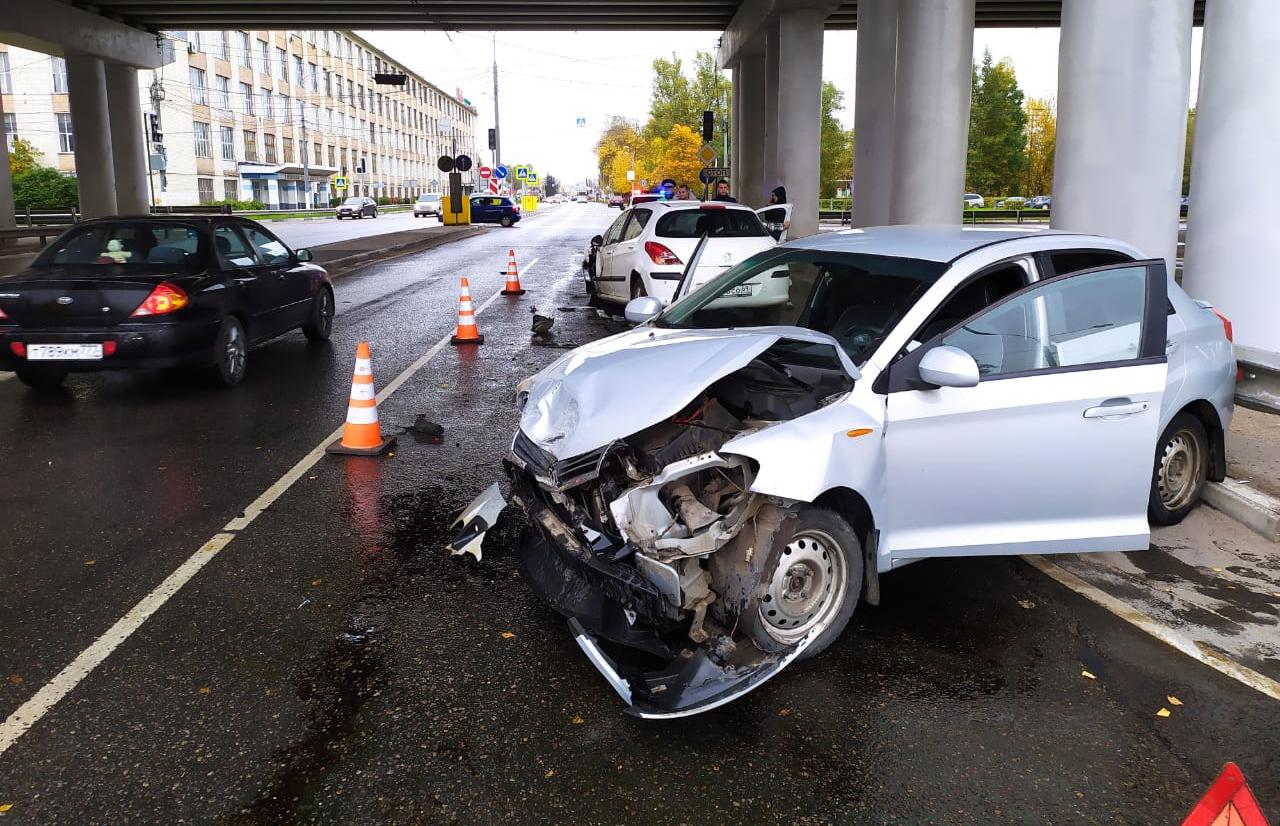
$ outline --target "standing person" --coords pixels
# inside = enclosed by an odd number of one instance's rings
[[[676,183],[674,179],[666,178],[661,183],[659,187],[659,191],[663,199],[668,200],[674,199],[676,190]]]
[[[737,199],[730,195],[730,191],[729,182],[723,178],[719,178],[715,184],[715,192],[712,201],[722,202],[737,203]]]
[[[761,219],[771,234],[780,242],[786,241],[790,223],[791,206],[787,201],[787,194],[784,187],[778,186],[773,189],[767,207],[758,211]]]
[[[675,200],[680,201],[688,201],[695,200],[692,195],[690,188],[687,184],[682,183],[677,187]]]

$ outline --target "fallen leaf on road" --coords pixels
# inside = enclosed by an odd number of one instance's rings
[[[1214,572],[1222,572],[1224,568],[1218,567],[1213,567]]]
[[[84,561],[84,566],[88,567],[92,566],[96,564],[96,560],[92,559],[88,559]]]
[[[14,803],[5,803],[0,805],[0,814],[6,813],[13,808]]]
[[[211,694],[211,688],[206,686],[206,687],[199,687],[199,693],[204,694]]]
[[[508,631],[504,631],[500,633],[501,638],[506,639],[510,639],[516,636],[513,632]]]
[[[553,777],[555,775],[555,771],[554,769],[550,769],[545,773],[544,777],[549,778]]]
[[[1018,600],[1017,602],[1022,608],[1027,609],[1034,609],[1037,605],[1031,600]]]
[[[17,685],[24,683],[24,678],[20,675],[15,673],[10,676],[9,680],[12,684]]]
[[[574,714],[571,719],[571,723],[576,725],[578,724],[582,724],[586,721],[578,714]]]
[[[788,716],[792,713],[790,708],[784,708],[779,709],[778,715],[782,717]]]
[[[1179,706],[1183,705],[1182,701],[1176,697],[1171,695],[1167,695],[1167,700],[1171,705],[1175,706]]]
[[[1172,715],[1169,709],[1162,707],[1156,714],[1157,717],[1166,718]]]
[[[1091,680],[1095,680],[1096,678],[1094,674],[1087,670],[1081,670],[1081,676]]]
[[[322,584],[323,580],[318,578],[311,581],[311,587],[317,587]]]

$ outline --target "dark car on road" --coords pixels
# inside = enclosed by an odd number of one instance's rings
[[[520,209],[509,196],[473,195],[470,200],[471,223],[497,223],[504,227],[510,227],[521,219]]]
[[[312,342],[329,339],[336,304],[326,270],[312,263],[309,249],[291,250],[259,223],[236,217],[106,217],[79,223],[45,248],[26,270],[0,279],[0,371],[14,371],[26,385],[43,389],[59,386],[69,373],[141,368],[210,367],[226,386],[238,385],[245,377],[248,349],[299,327]]]
[[[347,218],[359,219],[363,217],[378,218],[378,205],[371,197],[353,196],[345,199],[336,209],[336,218],[340,219]]]
[[[611,208],[625,209],[625,200],[623,196],[615,194],[609,196],[608,205]]]

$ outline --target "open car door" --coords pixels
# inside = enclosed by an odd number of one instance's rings
[[[879,551],[894,560],[941,556],[1139,550],[1149,547],[1147,505],[1167,367],[1165,353],[1167,286],[1164,261],[1154,260],[1093,269],[1036,282],[924,343],[890,367],[886,411],[886,506]],[[972,386],[965,386],[964,367],[972,371]],[[955,372],[933,369],[947,362]]]
[[[788,203],[771,205],[755,211],[766,228],[780,244],[787,240],[793,205]]]

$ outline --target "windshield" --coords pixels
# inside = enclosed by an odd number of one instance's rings
[[[159,267],[170,271],[175,267],[194,270],[203,266],[199,229],[193,225],[164,222],[129,221],[92,224],[73,229],[45,249],[32,264],[33,268],[69,265],[101,265],[108,276],[114,273],[107,268],[119,266],[126,267],[131,271]]]
[[[438,200],[440,196],[436,195],[423,194],[418,197],[418,202],[429,202],[433,201]]]
[[[359,197],[350,197],[343,201],[343,205],[348,206],[358,206],[363,204],[363,198]]]
[[[762,237],[768,234],[754,212],[744,209],[728,209],[721,207],[700,207],[700,208],[669,211],[660,218],[656,226],[656,234],[661,237],[672,238],[698,238],[705,234],[713,238],[744,237]]]
[[[834,336],[856,365],[866,360],[902,317],[949,266],[945,263],[898,257],[797,249],[774,249],[750,257],[669,306],[654,322],[657,326],[702,329],[768,326],[799,326]]]

